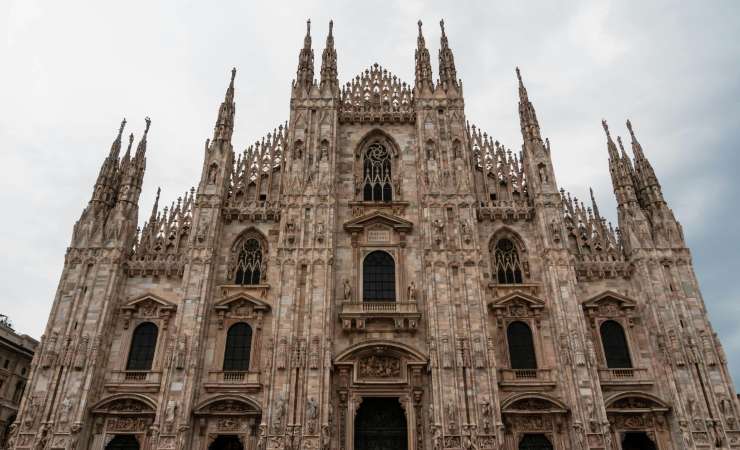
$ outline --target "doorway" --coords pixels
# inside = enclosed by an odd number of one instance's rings
[[[129,434],[123,435],[117,435],[110,441],[106,447],[106,450],[139,450],[140,448],[138,441],[134,436]]]
[[[625,432],[622,442],[622,450],[657,450],[655,443],[648,437],[646,433],[642,432]]]
[[[546,436],[542,434],[527,434],[521,439],[519,446],[519,450],[553,450],[553,446]]]
[[[408,450],[408,440],[407,425],[405,415],[397,397],[369,397],[363,399],[355,419],[354,450]]]
[[[242,443],[236,435],[219,435],[209,447],[209,450],[244,450]]]

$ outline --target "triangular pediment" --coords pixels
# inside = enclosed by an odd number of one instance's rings
[[[545,306],[544,300],[530,294],[520,291],[514,291],[502,297],[493,300],[489,303],[489,307],[494,310],[507,308],[512,305],[521,305],[533,310],[543,309]]]
[[[381,224],[391,228],[397,231],[410,231],[414,225],[409,221],[395,215],[386,212],[374,211],[352,219],[344,224],[344,228],[349,231],[360,231],[372,225]]]
[[[271,308],[269,304],[263,300],[246,292],[240,292],[225,298],[219,301],[214,305],[214,309],[219,310],[227,310],[234,306],[246,303],[250,304],[253,309],[257,311],[269,311]]]
[[[637,305],[635,301],[613,291],[605,291],[583,302],[582,305],[584,309],[595,309],[610,303],[616,303],[620,309],[634,309]]]
[[[146,294],[135,298],[125,303],[121,308],[124,310],[135,310],[142,306],[151,305],[161,310],[176,310],[177,305],[158,296],[153,294]]]

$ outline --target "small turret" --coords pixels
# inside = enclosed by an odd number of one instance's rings
[[[334,95],[338,95],[339,91],[339,87],[337,65],[337,54],[334,47],[333,26],[333,20],[330,20],[329,25],[329,33],[326,40],[326,45],[322,55],[321,77],[320,88],[322,92],[330,92]]]
[[[445,32],[444,21],[440,19],[441,35],[441,46],[439,52],[439,76],[441,84],[446,91],[454,90],[458,90],[459,87],[453,53],[449,46],[448,39]]]
[[[107,205],[112,206],[115,201],[115,197],[118,183],[119,169],[119,156],[123,131],[127,122],[124,117],[120,125],[118,133],[112,144],[108,155],[102,164],[94,188],[93,194],[91,200],[91,204],[98,206]]]
[[[665,204],[661,187],[654,170],[650,162],[645,156],[642,148],[636,137],[630,120],[626,120],[626,124],[631,137],[632,149],[634,157],[635,181],[638,196],[644,208],[650,208],[656,204]]]
[[[528,94],[523,82],[519,68],[516,68],[516,73],[518,81],[519,97],[519,108],[521,132],[525,140],[541,141],[540,129],[534,108],[528,97]]]
[[[312,41],[311,39],[310,28],[311,22],[309,18],[307,21],[307,31],[304,40],[304,45],[299,54],[299,59],[295,84],[293,85],[298,89],[302,89],[306,92],[309,92],[314,82],[314,54],[311,45]]]
[[[433,89],[432,72],[429,52],[426,47],[424,38],[422,32],[422,21],[418,20],[418,28],[417,47],[415,51],[415,88],[417,95],[423,92],[431,93]]]
[[[226,142],[230,142],[233,133],[234,127],[235,104],[234,101],[234,83],[236,72],[236,68],[232,68],[230,83],[227,89],[224,100],[220,106],[217,119],[214,130],[214,137],[211,143]]]

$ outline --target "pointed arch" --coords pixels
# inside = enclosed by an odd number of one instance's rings
[[[243,231],[235,240],[231,248],[229,278],[231,278],[233,283],[239,285],[253,285],[262,284],[266,279],[266,264],[268,253],[267,239],[260,231],[253,227],[250,227]]]
[[[492,270],[492,279],[499,284],[522,284],[528,275],[528,264],[526,256],[526,247],[519,234],[507,227],[502,227],[493,234],[489,243],[489,250],[491,258]]]

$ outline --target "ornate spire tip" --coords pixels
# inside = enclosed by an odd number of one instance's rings
[[[144,134],[146,135],[148,133],[151,123],[151,119],[147,116],[145,119],[146,125]]]
[[[231,71],[231,82],[233,83],[235,78],[236,72],[236,67],[233,67]]]
[[[609,135],[609,130],[608,125],[605,119],[602,119],[602,126],[605,131],[607,135],[608,137]]]
[[[331,36],[333,32],[333,20],[330,19],[329,26],[329,35]]]
[[[445,34],[444,21],[442,18],[439,23],[440,23],[441,31],[443,35]]]
[[[518,66],[516,66],[515,70],[517,77],[518,81],[521,83],[522,81],[521,74],[520,70]]]

